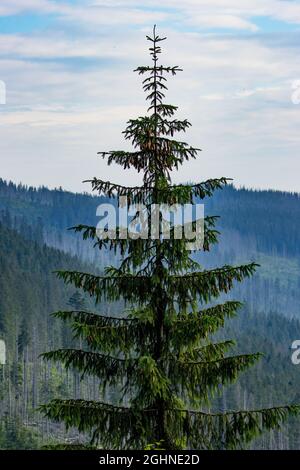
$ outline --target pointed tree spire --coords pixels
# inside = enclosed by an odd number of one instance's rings
[[[113,316],[77,309],[55,312],[55,316],[71,325],[75,337],[84,340],[83,349],[63,349],[43,354],[45,359],[61,362],[80,371],[83,379],[90,374],[100,379],[103,399],[96,401],[55,399],[40,408],[46,416],[53,420],[65,422],[67,427],[74,426],[90,435],[92,444],[110,449],[143,448],[157,442],[164,449],[219,449],[240,447],[264,431],[277,427],[290,414],[298,413],[299,407],[295,406],[214,413],[208,411],[213,394],[237,379],[240,373],[259,360],[260,354],[240,355],[227,354],[234,342],[215,342],[213,336],[228,318],[233,318],[241,304],[237,301],[215,302],[220,295],[228,293],[234,284],[252,275],[257,267],[255,263],[239,266],[226,266],[205,270],[191,256],[190,240],[184,235],[178,240],[174,235],[174,226],[169,239],[162,237],[163,219],[159,217],[159,237],[151,237],[149,225],[147,237],[121,238],[119,227],[114,239],[100,238],[95,226],[79,225],[72,229],[95,241],[95,249],[111,249],[123,255],[119,267],[108,267],[102,276],[82,272],[58,271],[59,277],[90,295],[96,302],[124,300],[127,305],[125,310]],[[152,64],[138,67],[136,71],[143,77],[143,87],[149,107],[145,116],[129,120],[123,136],[132,143],[133,151],[114,150],[99,152],[110,164],[119,164],[123,169],[134,168],[143,175],[143,185],[134,187],[129,187],[94,178],[90,180],[94,192],[110,197],[126,196],[129,209],[138,203],[143,204],[151,221],[153,204],[191,204],[210,196],[229,182],[227,178],[212,179],[201,183],[173,185],[171,181],[172,171],[191,158],[196,158],[200,149],[174,138],[175,134],[186,131],[191,125],[189,121],[174,118],[177,107],[166,102],[167,77],[182,70],[177,66],[160,65],[161,43],[166,39],[158,36],[154,25],[152,36],[147,36]],[[203,249],[208,252],[211,245],[217,242],[216,216],[205,216]],[[106,402],[105,398],[112,389],[120,401]]]

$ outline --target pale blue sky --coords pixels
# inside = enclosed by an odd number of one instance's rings
[[[7,104],[0,106],[0,150],[1,166],[0,177],[32,185],[62,186],[75,191],[89,190],[80,181],[95,176],[130,184],[140,180],[133,172],[124,172],[118,167],[108,167],[95,153],[100,150],[129,148],[121,133],[128,119],[144,113],[145,107],[139,77],[132,73],[132,69],[149,61],[145,36],[156,22],[160,34],[168,36],[162,62],[183,66],[184,72],[169,82],[168,101],[179,106],[178,116],[190,119],[194,127],[182,138],[203,149],[199,159],[188,164],[173,176],[175,181],[198,180],[221,176],[233,177],[236,185],[260,188],[273,188],[300,192],[300,131],[300,105],[291,101],[293,81],[300,80],[300,1],[283,0],[171,0],[61,1],[39,0],[0,0],[0,77],[7,85]]]

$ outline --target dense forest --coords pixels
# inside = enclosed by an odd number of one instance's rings
[[[97,382],[80,383],[79,376],[73,373],[69,374],[62,368],[53,367],[40,358],[41,353],[55,346],[65,347],[73,344],[72,336],[67,328],[63,327],[51,317],[50,313],[67,304],[79,302],[82,307],[87,300],[81,298],[80,294],[70,288],[66,290],[53,273],[59,266],[75,269],[85,265],[76,258],[38,242],[24,238],[24,234],[18,233],[0,222],[0,338],[6,342],[6,365],[0,365],[1,372],[0,391],[0,448],[28,448],[37,447],[62,434],[63,439],[72,439],[72,432],[69,436],[65,435],[62,428],[54,427],[39,415],[37,408],[40,403],[55,395],[78,395],[85,392],[87,396],[98,396],[98,386]]]
[[[101,270],[105,265],[118,263],[111,252],[99,253],[67,229],[79,223],[96,224],[96,208],[103,199],[86,194],[73,194],[62,190],[36,189],[0,180],[0,338],[5,340],[7,347],[7,363],[1,366],[0,399],[0,448],[36,448],[60,438],[71,440],[85,439],[71,432],[65,434],[62,428],[43,419],[36,410],[38,405],[55,396],[75,396],[96,397],[99,392],[96,381],[80,382],[80,376],[41,360],[40,353],[55,347],[70,346],[73,340],[68,329],[61,323],[50,316],[51,312],[73,301],[89,303],[89,299],[80,298],[71,288],[66,289],[53,273],[57,269],[76,269],[88,264],[90,270]],[[243,375],[237,384],[229,388],[224,398],[215,400],[216,409],[251,406],[252,401],[262,406],[300,401],[300,367],[291,364],[291,343],[300,336],[299,302],[300,298],[299,233],[299,195],[269,191],[238,190],[231,186],[216,194],[205,207],[206,214],[220,214],[221,243],[209,256],[210,264],[232,263],[238,261],[258,261],[261,266],[254,278],[235,289],[233,296],[245,301],[246,305],[237,319],[231,321],[221,334],[225,337],[238,337],[237,351],[250,352],[261,351],[266,355],[256,367]],[[271,433],[255,444],[258,448],[300,448],[300,423],[291,419],[281,432]],[[197,256],[205,265],[207,256],[201,253]],[[110,313],[113,306],[105,305],[106,312]]]
[[[242,263],[254,260],[261,265],[257,275],[236,288],[232,295],[246,298],[251,307],[264,311],[277,311],[286,316],[299,316],[300,259],[299,254],[300,212],[299,195],[274,191],[256,191],[236,188],[229,186],[220,191],[216,191],[214,196],[205,203],[205,215],[221,215],[217,226],[221,233],[219,244],[215,246],[209,254],[199,254],[198,258],[206,265],[212,265],[231,263]],[[61,189],[51,190],[44,187],[36,188],[13,184],[0,180],[0,218],[5,224],[22,233],[23,238],[31,239],[79,257],[82,260],[102,266],[119,262],[107,251],[93,250],[93,243],[82,243],[81,236],[67,229],[80,223],[90,225],[97,225],[96,208],[105,198],[82,194],[74,194]]]
[[[241,245],[244,241],[243,253],[255,250],[266,254],[279,256],[296,257],[300,254],[299,238],[300,222],[300,194],[268,190],[261,191],[242,188],[238,190],[230,184],[221,191],[216,191],[213,197],[205,201],[205,213],[220,214],[219,226],[222,232],[229,230],[241,239]],[[61,189],[50,190],[45,187],[35,188],[20,184],[18,185],[0,179],[0,209],[4,218],[6,210],[9,214],[17,227],[25,223],[29,226],[34,227],[33,235],[35,239],[42,233],[45,241],[48,245],[55,244],[68,251],[72,250],[71,246],[64,246],[61,236],[66,229],[78,223],[96,223],[96,207],[105,199],[85,193],[71,193]],[[236,245],[230,247],[234,253],[241,251],[240,246]],[[72,233],[66,235],[71,237]],[[26,237],[31,234],[27,232]],[[273,234],[271,239],[269,233]]]

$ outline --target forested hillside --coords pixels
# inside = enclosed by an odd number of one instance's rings
[[[266,191],[244,189],[236,189],[231,186],[215,193],[214,197],[209,200],[207,206],[208,210],[221,215],[220,226],[223,234],[223,229],[233,231],[246,240],[243,247],[243,251],[248,246],[248,250],[256,250],[273,256],[274,255],[290,257],[299,257],[300,253],[299,237],[300,221],[300,195],[296,193],[281,192],[272,190]],[[241,251],[241,247],[234,244],[234,251]]]
[[[74,435],[64,436],[63,430],[42,419],[35,410],[37,406],[55,396],[94,397],[98,395],[98,384],[94,381],[80,383],[77,375],[41,361],[39,354],[50,349],[72,345],[71,332],[61,322],[51,318],[50,313],[66,306],[74,292],[58,281],[52,272],[57,269],[76,269],[86,263],[90,272],[117,261],[109,251],[102,255],[66,228],[79,223],[97,224],[96,208],[102,199],[82,194],[73,194],[62,190],[34,189],[0,181],[0,339],[4,339],[7,345],[7,364],[1,367],[0,398],[0,448],[23,448],[38,447],[62,434],[67,440],[82,438]],[[247,305],[222,333],[224,337],[240,339],[236,349],[246,352],[263,351],[266,357],[253,370],[243,375],[239,383],[228,390],[223,399],[214,401],[216,408],[251,407],[252,403],[267,406],[300,401],[300,366],[291,365],[291,341],[300,338],[300,276],[299,195],[275,192],[240,190],[229,187],[215,196],[205,208],[205,213],[221,215],[219,227],[222,234],[220,246],[214,249],[209,264],[257,260],[261,265],[257,275],[234,292],[234,297],[246,301]],[[266,435],[256,446],[266,448],[300,448],[299,423],[291,420],[282,432]],[[104,311],[111,313],[112,306],[104,305]],[[205,255],[199,254],[203,264],[207,263]]]
[[[233,296],[239,296],[246,300],[252,308],[264,311],[278,311],[282,314],[291,317],[299,315],[300,289],[300,245],[299,241],[300,225],[300,200],[298,194],[284,193],[276,191],[255,191],[244,189],[238,189],[231,186],[215,192],[205,205],[205,214],[221,216],[217,227],[221,233],[219,245],[215,246],[211,253],[197,256],[203,263],[210,266],[229,263],[242,263],[254,260],[262,265],[254,278],[243,283],[233,292]],[[49,246],[54,247],[100,266],[117,263],[117,259],[105,250],[93,250],[93,244],[87,240],[83,244],[80,236],[66,229],[80,223],[97,225],[96,208],[105,198],[82,194],[75,194],[61,190],[51,190],[42,187],[38,189],[10,183],[0,180],[0,219],[22,233],[23,237],[45,242]]]
[[[50,347],[71,345],[71,333],[51,317],[50,313],[66,305],[73,292],[72,288],[67,290],[52,272],[60,267],[75,269],[82,265],[79,260],[36,241],[27,240],[23,235],[5,226],[2,221],[0,225],[0,339],[5,340],[7,353],[6,364],[1,366],[0,397],[0,447],[23,448],[38,445],[44,432],[46,440],[52,434],[48,423],[41,421],[36,409],[40,402],[55,394],[67,393],[68,389],[77,393],[78,384],[72,374],[67,381],[65,372],[48,366],[38,356]]]
[[[221,191],[216,191],[213,197],[205,201],[205,212],[220,215],[219,227],[222,231],[222,238],[226,237],[223,230],[236,234],[235,244],[227,247],[235,255],[255,250],[267,254],[288,257],[300,256],[299,236],[300,226],[300,194],[275,191],[263,191],[244,189],[237,189],[232,186],[227,186]],[[61,189],[51,190],[45,187],[35,188],[9,182],[0,179],[0,209],[3,217],[7,217],[7,212],[18,227],[22,222],[35,227],[34,238],[42,234],[48,244],[55,243],[60,244],[59,248],[63,248],[62,238],[58,236],[69,227],[79,223],[96,223],[96,207],[105,199],[87,194],[66,192]],[[76,248],[69,246],[64,246],[69,251]],[[238,237],[241,243],[236,243]]]
[[[62,266],[74,269],[80,265],[79,260],[68,255],[39,243],[25,239],[21,234],[5,226],[1,222],[0,227],[0,288],[1,292],[0,303],[0,330],[5,336],[8,347],[8,356],[9,360],[21,350],[23,352],[29,340],[35,344],[36,350],[40,351],[40,344],[53,344],[62,343],[65,335],[63,331],[55,329],[55,322],[44,312],[51,312],[65,304],[73,290],[66,290],[60,281],[55,278],[54,271]]]
[[[0,179],[0,217],[4,222],[23,234],[24,237],[38,241],[43,241],[49,246],[60,249],[77,256],[87,261],[96,262],[108,261],[104,254],[92,249],[92,244],[86,243],[82,243],[79,237],[75,235],[67,229],[79,223],[96,223],[96,208],[104,198],[98,198],[83,194],[75,194],[58,189],[53,191],[43,187],[37,189],[20,185],[17,186],[12,183],[7,183]]]

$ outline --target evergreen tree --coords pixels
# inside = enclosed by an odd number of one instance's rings
[[[103,276],[74,271],[58,271],[58,277],[90,294],[96,302],[124,300],[128,309],[118,318],[82,310],[58,311],[53,316],[71,322],[75,337],[84,338],[85,349],[62,349],[43,354],[46,359],[63,362],[66,366],[78,369],[83,376],[90,374],[100,378],[103,389],[119,390],[120,402],[70,400],[55,399],[40,408],[52,420],[65,422],[67,427],[74,426],[81,432],[90,432],[92,443],[107,448],[144,448],[153,444],[169,449],[220,449],[240,447],[263,432],[277,427],[290,414],[296,414],[300,409],[295,405],[266,409],[214,412],[210,411],[211,398],[224,385],[234,382],[240,374],[259,359],[260,354],[227,355],[233,341],[214,342],[213,334],[224,325],[225,320],[234,316],[241,304],[235,300],[217,304],[216,299],[231,289],[235,281],[239,282],[253,274],[257,265],[253,263],[240,266],[226,266],[206,270],[193,260],[188,238],[175,239],[173,224],[170,240],[162,237],[163,221],[160,217],[160,237],[121,238],[119,227],[115,239],[98,237],[96,227],[81,225],[73,228],[85,238],[92,238],[99,249],[106,248],[122,253],[122,261],[119,267],[107,267]],[[111,163],[119,164],[123,169],[132,168],[143,174],[143,184],[139,187],[126,187],[95,178],[91,181],[93,190],[109,197],[127,196],[129,207],[141,202],[146,207],[149,218],[153,215],[152,204],[184,204],[208,197],[228,183],[226,178],[213,179],[197,184],[173,185],[170,173],[191,158],[196,158],[199,149],[174,139],[174,134],[189,128],[191,124],[186,120],[178,120],[173,117],[178,107],[165,103],[166,76],[180,71],[179,67],[159,65],[160,44],[165,38],[158,37],[154,27],[153,36],[149,37],[152,65],[139,67],[135,70],[143,77],[143,87],[150,105],[146,116],[130,120],[124,132],[124,137],[133,143],[134,151],[120,151],[100,152]],[[210,246],[217,242],[216,217],[207,215],[204,224],[204,250],[209,251]]]
[[[85,301],[84,297],[79,291],[75,291],[70,298],[67,303],[67,305],[71,308],[75,310],[83,310],[85,307]]]

